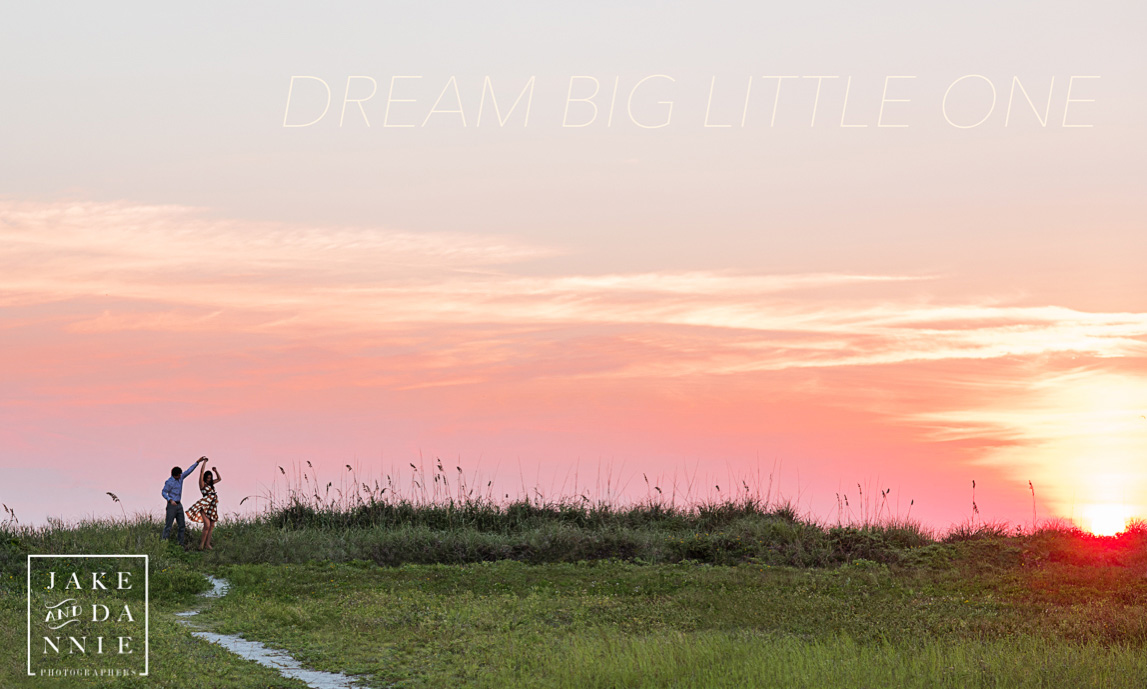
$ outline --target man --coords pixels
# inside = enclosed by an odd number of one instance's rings
[[[169,538],[173,521],[178,524],[178,540],[181,546],[185,547],[185,519],[181,501],[181,496],[183,480],[193,472],[200,462],[206,463],[209,459],[205,456],[200,458],[184,472],[177,466],[172,468],[171,475],[166,481],[161,493],[167,502],[165,526],[160,539],[165,540]]]

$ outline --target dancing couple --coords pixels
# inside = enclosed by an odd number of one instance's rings
[[[194,521],[204,523],[199,549],[213,550],[212,543],[213,528],[218,520],[218,500],[214,485],[221,481],[218,468],[213,466],[211,470],[204,471],[209,458],[202,456],[184,472],[177,466],[172,468],[171,475],[167,480],[161,493],[167,502],[165,525],[161,538],[165,540],[169,538],[173,522],[177,523],[179,544],[185,546],[185,521],[181,498],[183,481],[199,466],[198,482],[202,497],[187,510],[186,517]]]

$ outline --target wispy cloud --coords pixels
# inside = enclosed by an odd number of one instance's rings
[[[622,367],[627,374],[728,373],[791,368],[894,364],[907,361],[992,358],[1070,352],[1100,357],[1138,356],[1147,353],[1147,313],[1088,313],[1058,306],[1017,306],[951,296],[928,300],[916,286],[929,279],[912,276],[848,274],[753,275],[703,271],[592,275],[528,275],[514,269],[525,260],[556,254],[556,250],[500,238],[348,228],[306,227],[219,220],[188,208],[118,204],[8,204],[0,207],[0,298],[10,305],[89,299],[91,307],[60,317],[75,332],[110,332],[131,330],[261,332],[290,338],[352,333],[370,339],[422,329],[436,332],[476,326],[498,329],[528,348],[530,339],[520,333],[557,328],[582,328],[582,335],[608,328],[614,338],[663,343],[657,360],[633,360]],[[902,284],[892,296],[866,288]],[[115,300],[115,306],[98,306],[100,300]]]

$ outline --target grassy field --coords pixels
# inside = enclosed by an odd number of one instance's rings
[[[1147,533],[1138,527],[1117,538],[1097,538],[1063,527],[1020,534],[990,525],[955,530],[940,539],[911,523],[828,527],[799,520],[791,510],[742,501],[687,512],[649,505],[625,510],[530,505],[490,506],[363,505],[361,510],[323,510],[300,505],[218,527],[215,553],[186,552],[159,542],[160,524],[146,520],[0,529],[0,686],[53,686],[42,679],[24,680],[24,559],[27,552],[143,552],[152,556],[152,678],[105,681],[124,687],[301,687],[196,638],[175,624],[173,612],[194,606],[206,572],[229,578],[234,588],[199,617],[200,624],[287,650],[312,668],[356,674],[369,687],[1147,687]]]

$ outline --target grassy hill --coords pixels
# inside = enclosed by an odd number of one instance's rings
[[[358,674],[364,686],[443,687],[1143,687],[1147,682],[1147,532],[1137,525],[1118,537],[1098,538],[1058,524],[1029,533],[979,523],[938,535],[908,521],[826,526],[802,519],[788,505],[770,506],[748,498],[684,510],[653,503],[620,509],[590,504],[370,501],[341,506],[292,501],[255,518],[228,520],[217,526],[215,552],[187,552],[159,541],[161,524],[146,518],[26,527],[10,523],[0,529],[0,686],[48,686],[38,677],[24,684],[24,570],[26,553],[148,553],[151,557],[152,677],[107,681],[117,686],[224,687],[302,686],[196,639],[175,624],[174,612],[194,605],[208,572],[229,578],[233,590],[196,618],[211,628],[282,647],[313,668]]]

